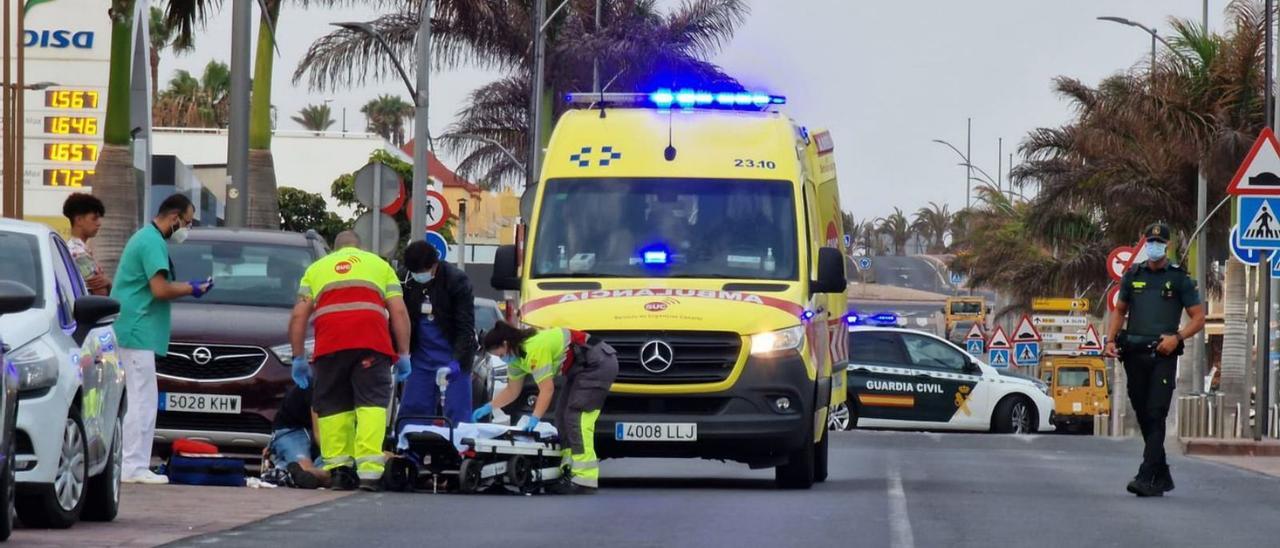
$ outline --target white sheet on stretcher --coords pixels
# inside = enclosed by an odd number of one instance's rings
[[[524,418],[516,427],[487,423],[461,423],[454,428],[452,442],[460,453],[469,448],[461,443],[465,439],[495,439],[510,431],[523,431]],[[409,424],[402,429],[397,444],[398,449],[403,450],[408,449],[408,441],[405,434],[421,432],[429,432],[434,433],[444,438],[448,438],[450,434],[449,428],[435,425]],[[554,438],[558,433],[554,426],[546,423],[539,423],[534,430],[542,440]]]

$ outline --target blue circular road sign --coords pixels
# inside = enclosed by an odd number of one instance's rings
[[[434,231],[427,231],[425,238],[426,241],[438,250],[440,260],[443,261],[447,260],[448,254],[448,244],[445,238],[440,234]]]

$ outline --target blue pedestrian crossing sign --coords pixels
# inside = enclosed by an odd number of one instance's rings
[[[1239,228],[1239,246],[1243,248],[1268,249],[1280,248],[1280,220],[1275,216],[1280,209],[1280,196],[1240,196],[1237,211],[1237,224]]]
[[[997,368],[1005,368],[1009,367],[1010,357],[1010,350],[1006,349],[991,349],[989,352],[989,357],[988,361],[991,366]]]
[[[1258,249],[1247,249],[1240,246],[1240,232],[1239,225],[1234,225],[1231,231],[1231,251],[1235,258],[1242,263],[1249,266],[1255,266],[1260,263],[1262,251]]]
[[[981,339],[971,339],[965,341],[966,348],[966,352],[975,357],[981,356],[984,352],[985,341]]]
[[[1013,346],[1013,355],[1015,364],[1021,367],[1031,367],[1038,364],[1040,355],[1040,342],[1015,342]]]

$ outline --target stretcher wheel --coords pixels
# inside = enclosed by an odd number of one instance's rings
[[[395,492],[405,492],[411,490],[416,474],[415,468],[408,460],[401,458],[393,458],[388,461],[386,470],[384,474],[384,482],[387,490]]]
[[[466,494],[471,494],[476,492],[480,486],[481,478],[482,463],[478,462],[473,459],[464,459],[459,470],[459,492]]]
[[[509,460],[506,479],[508,485],[523,491],[526,487],[532,483],[532,466],[528,459],[521,456],[514,456]]]

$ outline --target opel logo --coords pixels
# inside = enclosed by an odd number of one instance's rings
[[[212,359],[212,352],[206,347],[197,347],[192,354],[192,358],[194,362],[200,365],[208,364]]]
[[[666,371],[673,365],[674,359],[674,352],[672,348],[668,343],[658,340],[654,340],[646,343],[640,348],[640,362],[644,369],[655,374],[660,374]]]

